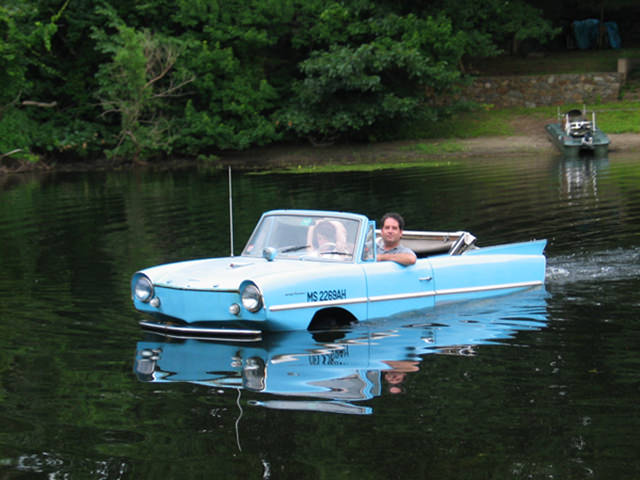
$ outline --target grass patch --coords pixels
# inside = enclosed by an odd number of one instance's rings
[[[507,136],[518,135],[517,125],[527,118],[539,123],[554,122],[558,116],[558,106],[544,106],[532,108],[520,107],[516,108],[492,109],[488,106],[474,111],[459,112],[453,117],[436,122],[426,122],[414,128],[414,139],[451,139],[447,141],[430,144],[418,144],[412,149],[432,154],[445,153],[453,153],[464,150],[462,146],[456,144],[454,139],[468,139],[495,136]],[[640,133],[640,101],[617,101],[619,102],[586,105],[587,110],[592,110],[596,112],[596,122],[599,128],[606,133]],[[560,107],[560,113],[576,108],[582,109],[583,105],[566,104]]]
[[[485,112],[487,111],[477,111],[473,112],[464,112],[456,114],[455,117],[444,119],[436,123],[429,123],[425,125],[422,130],[421,138],[457,138],[461,139],[482,137],[483,136],[506,135],[514,135],[514,130],[509,123],[509,115],[503,111]]]
[[[598,127],[606,133],[610,133],[614,134],[621,133],[640,133],[640,101],[632,102],[619,102],[612,104],[604,104],[600,106],[594,107],[597,116],[596,121]]]
[[[586,105],[587,112],[594,111],[596,114],[596,123],[599,128],[606,133],[618,134],[623,133],[636,133],[640,132],[640,101],[618,101],[620,102],[607,103],[592,105]],[[583,105],[563,105],[562,112],[574,108],[582,110]],[[553,114],[553,118],[557,118],[557,108],[555,108]]]
[[[429,139],[466,139],[493,136],[508,136],[517,135],[515,121],[522,117],[528,117],[534,120],[555,119],[555,107],[493,109],[489,106],[485,106],[480,109],[472,111],[460,112],[454,116],[437,122],[427,122],[422,125],[420,138]]]
[[[436,168],[444,166],[449,166],[457,162],[449,161],[418,161],[414,162],[404,161],[390,163],[388,162],[383,163],[351,164],[296,165],[274,169],[256,171],[247,173],[251,175],[286,174],[332,173],[359,172],[368,172],[382,170],[397,169],[414,168],[418,167],[425,168]]]
[[[430,143],[419,143],[402,147],[401,150],[423,153],[429,155],[435,155],[449,153],[459,153],[468,150],[463,145],[453,140],[446,140],[446,141]]]

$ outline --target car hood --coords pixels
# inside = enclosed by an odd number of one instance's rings
[[[149,268],[139,272],[149,277],[155,286],[183,289],[222,291],[238,290],[243,281],[250,280],[258,282],[267,277],[290,275],[297,272],[309,272],[310,267],[322,270],[335,268],[337,264],[333,262],[323,262],[281,259],[267,262],[264,258],[244,257],[226,257],[222,258],[194,260],[162,265]]]

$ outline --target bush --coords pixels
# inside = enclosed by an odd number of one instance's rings
[[[34,157],[31,151],[33,143],[33,134],[38,131],[40,125],[29,117],[24,110],[13,108],[6,109],[0,118],[0,154],[3,158],[10,155],[12,158],[17,159],[33,161]]]

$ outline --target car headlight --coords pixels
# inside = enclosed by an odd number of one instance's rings
[[[154,294],[154,290],[153,285],[150,279],[144,275],[140,275],[135,281],[133,288],[133,293],[135,298],[140,301],[145,303],[149,302],[152,298]]]
[[[262,308],[262,295],[260,291],[256,285],[251,283],[246,284],[241,292],[241,298],[243,306],[249,311],[254,313],[258,311]]]

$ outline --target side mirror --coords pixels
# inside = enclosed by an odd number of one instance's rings
[[[270,262],[274,260],[277,255],[278,251],[276,248],[272,247],[267,247],[263,249],[262,255],[266,260]]]

